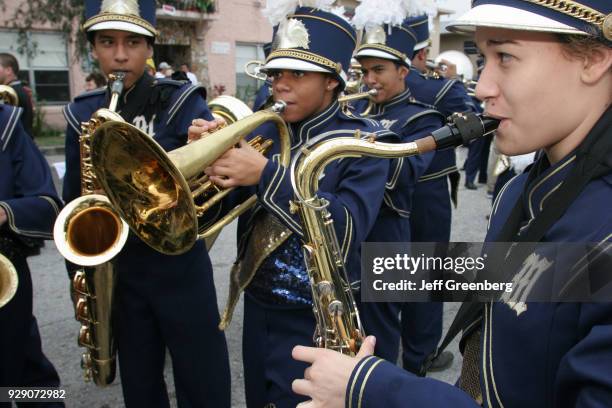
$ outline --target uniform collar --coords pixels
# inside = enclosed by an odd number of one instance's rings
[[[378,115],[383,113],[389,109],[394,108],[392,107],[402,105],[406,102],[412,100],[412,95],[408,87],[406,87],[405,90],[388,101],[379,104],[375,104],[373,110],[373,115]]]
[[[525,206],[529,219],[532,219],[543,210],[547,200],[551,195],[555,191],[559,188],[573,167],[576,159],[576,155],[571,153],[556,164],[551,166],[545,154],[535,163],[537,173],[535,177],[529,181],[523,197]]]
[[[289,126],[292,140],[292,150],[293,150],[300,146],[311,138],[323,132],[326,127],[338,113],[340,109],[338,101],[335,98],[332,103],[323,111],[312,117],[298,123],[292,124]]]
[[[10,86],[21,85],[21,81],[18,79],[14,80],[9,83]]]

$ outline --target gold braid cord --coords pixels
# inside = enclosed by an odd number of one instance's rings
[[[524,1],[542,6],[554,10],[572,17],[595,25],[601,29],[606,39],[612,41],[612,13],[606,16],[603,13],[572,0],[524,0]]]

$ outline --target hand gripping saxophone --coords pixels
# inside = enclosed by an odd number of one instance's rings
[[[115,379],[116,365],[116,345],[114,341],[112,326],[112,311],[116,271],[110,261],[121,251],[127,239],[129,230],[127,224],[119,217],[106,196],[96,193],[100,188],[91,164],[91,148],[92,134],[103,123],[110,121],[124,121],[115,111],[123,86],[124,73],[119,72],[108,76],[111,84],[111,99],[109,108],[96,110],[89,121],[81,124],[82,133],[80,137],[81,196],[67,204],[58,216],[54,226],[54,239],[60,253],[69,261],[82,267],[75,274],[72,285],[76,319],[82,323],[78,338],[79,345],[87,349],[82,358],[81,363],[86,381],[94,381],[96,385],[103,386],[110,384]]]
[[[396,144],[377,142],[372,137],[363,139],[358,129],[355,133],[355,137],[340,137],[316,142],[327,137],[327,133],[317,137],[311,148],[304,148],[293,158],[291,166],[291,177],[296,199],[292,204],[292,211],[299,212],[303,224],[304,234],[304,256],[311,283],[313,303],[313,310],[317,323],[314,338],[316,346],[332,349],[343,354],[356,355],[365,335],[354,299],[330,213],[327,209],[329,202],[317,196],[319,178],[326,165],[341,158],[368,156],[382,158],[397,158],[426,153],[433,150],[454,147],[490,133],[497,128],[499,121],[474,114],[452,116],[451,123],[425,137],[409,143]]]

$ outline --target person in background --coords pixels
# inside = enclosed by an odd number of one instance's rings
[[[173,72],[172,67],[166,62],[164,61],[159,64],[159,68],[155,75],[156,78],[170,78]]]
[[[180,71],[181,71],[186,74],[186,75],[190,82],[194,85],[198,85],[200,83],[199,82],[195,74],[190,71],[190,67],[187,63],[183,63],[180,67]]]
[[[28,87],[24,85],[22,81],[18,79],[19,69],[19,64],[14,55],[7,53],[0,53],[0,84],[11,86],[16,92],[18,99],[18,106],[22,108],[21,121],[25,131],[32,137],[34,137],[32,132],[33,118],[33,107],[32,90]]]
[[[95,89],[101,88],[106,86],[107,81],[103,74],[102,74],[98,72],[91,72],[86,78],[86,83],[85,87],[86,91],[91,91]]]
[[[152,77],[156,77],[156,72],[154,60],[152,58],[148,58],[146,61],[146,65],[145,69],[148,74]]]

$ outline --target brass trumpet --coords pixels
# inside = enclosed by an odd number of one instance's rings
[[[359,92],[360,87],[361,89],[363,75],[361,69],[361,64],[354,59],[352,59],[350,66],[347,73],[347,77],[346,85],[344,90],[345,94],[353,94]]]
[[[101,185],[115,208],[128,223],[134,233],[155,250],[167,254],[181,254],[190,249],[197,239],[206,239],[217,234],[222,228],[249,208],[257,201],[256,196],[252,196],[211,226],[204,224],[200,228],[198,217],[202,216],[232,190],[221,190],[201,175],[202,171],[253,130],[265,122],[273,122],[279,130],[281,147],[281,164],[288,166],[290,155],[289,131],[279,113],[283,111],[286,103],[278,101],[268,110],[257,112],[215,132],[213,136],[205,137],[167,153],[152,139],[128,124],[116,121],[104,123],[96,131],[93,138],[92,153],[93,168]],[[219,192],[202,205],[196,205],[194,200],[211,189]],[[256,146],[260,151],[268,148],[269,142],[256,141]]]
[[[13,264],[4,255],[0,254],[0,309],[6,305],[14,296],[17,290],[18,284],[18,276],[15,268]]]
[[[378,91],[377,89],[370,89],[369,91],[363,92],[344,95],[339,97],[338,100],[342,107],[343,111],[348,111],[349,102],[356,100],[367,98],[369,99],[369,103],[365,110],[359,114],[365,116],[369,114],[374,105],[372,97],[377,95]]]
[[[257,60],[251,60],[246,63],[244,67],[245,74],[257,80],[264,81],[268,80],[268,76],[261,71],[261,69],[265,64],[264,62]]]
[[[14,89],[10,86],[6,85],[0,85],[0,103],[15,106],[19,106],[19,99],[17,94]]]

